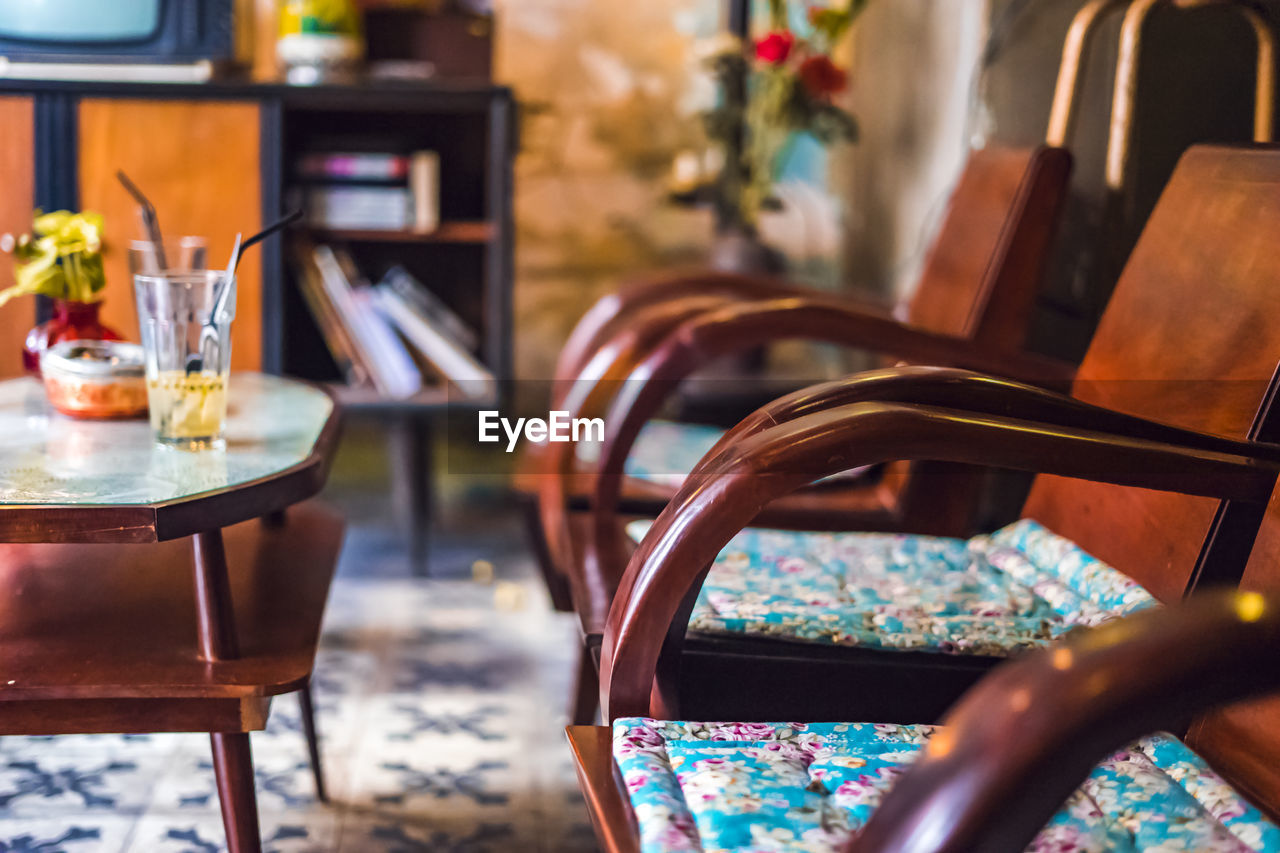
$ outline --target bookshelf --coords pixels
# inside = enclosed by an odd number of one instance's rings
[[[393,265],[403,266],[480,335],[479,360],[499,379],[509,377],[511,310],[511,163],[514,153],[513,105],[506,89],[485,84],[468,91],[455,85],[439,104],[418,96],[420,92],[395,86],[366,101],[348,99],[334,103],[300,102],[282,112],[279,133],[281,187],[285,199],[306,184],[295,175],[295,165],[309,155],[328,152],[407,154],[417,150],[433,150],[439,155],[439,226],[429,232],[412,228],[385,230],[309,226],[307,239],[345,249],[365,277],[375,282]],[[286,251],[281,264],[281,281],[279,369],[284,373],[326,383],[336,383],[341,376],[299,291],[291,257]],[[341,390],[339,394],[351,411],[426,413],[446,407],[449,395],[441,388],[429,388],[406,399],[384,400],[367,388]]]
[[[281,111],[276,146],[283,203],[295,185],[294,164],[307,153],[436,151],[439,157],[439,225],[432,231],[307,227],[308,241],[345,249],[365,277],[375,282],[393,265],[403,266],[479,335],[478,360],[500,380],[510,378],[512,266],[512,162],[515,150],[514,104],[507,89],[486,84],[470,88],[456,85],[425,98],[422,91],[384,90],[369,99],[349,98],[326,102],[307,99]],[[340,373],[299,289],[293,256],[285,246],[278,260],[281,284],[272,329],[265,329],[266,351],[278,358],[273,367],[282,372],[324,383],[352,416],[376,421],[387,429],[394,499],[406,519],[411,565],[416,573],[426,573],[427,531],[430,526],[433,434],[450,407],[469,406],[442,385],[432,385],[404,399],[386,398],[370,387],[351,387],[339,381]]]

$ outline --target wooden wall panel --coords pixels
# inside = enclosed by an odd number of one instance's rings
[[[34,101],[30,96],[0,96],[0,233],[10,232],[16,235],[29,230],[34,196]],[[9,303],[0,310],[0,378],[22,375],[20,350],[26,333],[34,324],[35,308],[32,298],[23,298]],[[0,289],[13,284],[11,255],[0,253]]]
[[[137,340],[137,326],[127,256],[128,242],[142,235],[133,201],[114,176],[122,168],[156,205],[165,238],[200,234],[208,239],[211,266],[225,267],[237,230],[248,236],[260,229],[259,107],[252,103],[232,101],[177,101],[86,98],[79,107],[80,160],[80,198],[82,208],[100,211],[106,218],[107,302],[103,310],[104,320],[130,339]],[[233,326],[233,368],[258,369],[261,363],[261,261],[256,249],[239,267],[236,319]]]

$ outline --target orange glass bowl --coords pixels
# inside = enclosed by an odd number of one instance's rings
[[[56,410],[72,417],[98,419],[130,418],[145,415],[147,411],[147,397],[143,351],[140,346],[116,341],[74,340],[55,344],[41,355],[40,368],[47,398]]]

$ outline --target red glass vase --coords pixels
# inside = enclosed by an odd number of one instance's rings
[[[53,303],[54,315],[51,319],[31,329],[24,342],[22,357],[24,369],[35,377],[40,375],[39,363],[41,354],[48,347],[66,340],[121,340],[121,336],[110,328],[102,324],[99,318],[101,302],[88,303],[56,299]]]

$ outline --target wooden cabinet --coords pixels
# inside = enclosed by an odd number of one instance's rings
[[[34,102],[31,96],[0,96],[0,233],[21,233],[29,228],[34,196]],[[20,350],[23,338],[32,325],[33,314],[20,304],[12,302],[0,309],[0,379],[22,374]],[[12,283],[12,257],[0,253],[0,289]]]
[[[168,240],[188,234],[208,239],[208,264],[219,269],[225,266],[237,231],[248,237],[261,228],[260,105],[247,101],[84,98],[78,103],[78,164],[80,208],[101,211],[106,221],[104,261],[108,284],[102,319],[129,339],[137,340],[138,330],[128,263],[129,242],[142,236],[135,203],[115,177],[121,169],[148,195],[160,213],[162,230]],[[262,264],[248,259],[238,269],[236,318],[232,327],[232,369],[260,369],[262,360]]]

